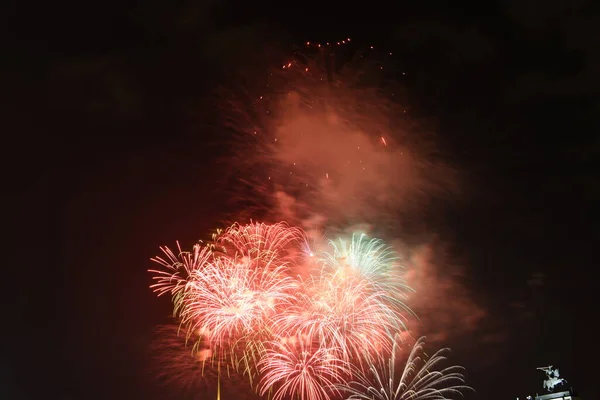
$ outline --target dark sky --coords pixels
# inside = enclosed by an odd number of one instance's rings
[[[60,2],[3,4],[0,9],[4,22],[1,88],[4,140],[2,163],[2,224],[5,228],[3,337],[4,355],[0,362],[0,397],[8,399],[52,398],[71,399],[167,398],[148,375],[148,347],[153,327],[167,320],[169,302],[156,299],[148,288],[150,260],[161,244],[199,240],[218,224],[223,204],[216,186],[215,155],[225,155],[208,93],[240,64],[256,62],[256,56],[274,43],[284,48],[307,41],[333,41],[347,36],[393,51],[410,76],[405,82],[414,113],[435,123],[444,146],[469,177],[464,191],[468,200],[438,221],[438,229],[451,237],[468,266],[466,281],[474,300],[486,305],[489,317],[484,328],[450,340],[454,359],[468,368],[468,378],[482,399],[513,398],[542,390],[538,365],[557,364],[565,378],[587,399],[598,398],[589,361],[595,347],[597,314],[592,297],[598,271],[595,257],[597,230],[592,222],[598,198],[598,174],[592,166],[600,147],[598,132],[600,50],[600,15],[593,1],[503,1],[476,8],[432,2],[419,6],[407,1],[385,9],[364,3],[323,6],[284,1],[275,6],[220,2]]]

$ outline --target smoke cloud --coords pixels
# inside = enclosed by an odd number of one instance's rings
[[[448,265],[443,249],[428,242],[427,226],[423,221],[439,199],[451,201],[458,196],[458,172],[445,159],[437,147],[434,135],[406,115],[406,105],[394,100],[400,89],[382,90],[383,85],[374,78],[364,85],[365,66],[350,65],[341,71],[336,82],[329,83],[316,63],[301,64],[289,62],[286,67],[272,73],[260,91],[227,103],[228,124],[237,134],[235,172],[242,181],[246,190],[237,197],[244,205],[248,218],[262,218],[273,221],[283,220],[302,227],[311,235],[346,235],[357,230],[401,246],[395,246],[404,261],[407,281],[417,292],[408,302],[420,318],[419,323],[409,325],[415,333],[436,334],[430,339],[443,341],[449,336],[474,328],[485,314],[483,309],[473,304],[461,282],[461,269]]]
[[[426,335],[430,342],[445,342],[452,337],[470,333],[480,328],[487,314],[485,308],[475,302],[466,288],[462,283],[465,279],[466,269],[452,261],[447,249],[447,245],[435,238],[429,242],[412,249],[410,259],[405,277],[409,286],[416,291],[408,300],[408,304],[420,319],[410,322],[409,327],[412,332],[419,335]]]

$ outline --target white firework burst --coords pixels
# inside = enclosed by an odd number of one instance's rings
[[[399,350],[398,342],[394,341],[393,349],[389,357],[380,356],[370,361],[365,369],[357,369],[353,375],[353,380],[346,384],[336,386],[340,391],[346,394],[346,400],[445,400],[463,396],[464,392],[473,389],[466,385],[463,373],[463,368],[459,366],[451,366],[439,369],[440,365],[448,358],[444,354],[450,350],[446,348],[438,351],[431,357],[427,358],[424,352],[424,344],[425,338],[421,337],[415,344],[408,357],[402,371],[397,376],[396,365],[396,356]]]

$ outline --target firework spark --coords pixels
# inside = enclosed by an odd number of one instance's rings
[[[247,257],[260,260],[268,265],[278,261],[283,262],[287,261],[286,252],[289,248],[289,245],[302,238],[302,231],[283,222],[273,224],[253,223],[243,225],[236,223],[226,229],[223,234],[218,236],[216,241],[225,248],[232,247],[230,251],[235,253],[238,257]]]
[[[454,382],[463,377],[452,368],[436,372],[430,372],[444,357],[438,352],[419,369],[422,340],[418,341],[410,354],[407,365],[397,387],[385,387],[388,392],[374,390],[368,379],[381,383],[394,376],[394,366],[398,343],[393,338],[405,334],[404,321],[407,309],[401,300],[404,286],[399,258],[383,241],[360,234],[353,235],[351,240],[328,241],[320,235],[309,238],[302,230],[283,223],[273,224],[252,223],[246,225],[236,224],[214,235],[212,243],[202,246],[196,245],[192,252],[183,252],[178,244],[178,254],[167,248],[162,249],[167,257],[153,259],[164,267],[164,271],[154,271],[156,283],[152,286],[159,295],[169,293],[173,297],[175,313],[188,340],[194,343],[191,354],[202,363],[217,369],[218,381],[223,372],[242,373],[262,396],[268,393],[275,400],[294,395],[303,400],[324,400],[344,390],[359,400],[361,391],[367,393],[363,400],[368,400],[375,391],[380,394],[379,400],[406,400],[412,397],[433,400],[458,392],[461,387]],[[298,269],[309,271],[307,278],[293,273]],[[391,354],[386,370],[382,354]],[[314,268],[306,268],[305,263],[312,263]],[[313,248],[318,249],[318,256],[313,253]]]
[[[403,259],[384,242],[361,233],[329,241],[323,232],[340,231],[348,221],[376,223],[379,230],[395,229],[398,218],[418,219],[429,201],[455,189],[456,173],[440,156],[429,131],[411,121],[401,100],[401,89],[382,74],[383,66],[360,54],[324,80],[321,72],[326,53],[318,46],[319,55],[313,59],[296,48],[297,59],[288,60],[264,80],[254,77],[235,87],[227,96],[225,125],[236,134],[232,157],[228,157],[222,175],[229,198],[240,206],[243,220],[283,218],[289,223],[236,223],[215,233],[209,242],[196,244],[190,252],[162,247],[163,256],[152,259],[162,267],[152,271],[154,282],[151,288],[159,295],[171,295],[174,314],[187,344],[191,342],[189,358],[174,352],[174,361],[184,369],[210,365],[219,385],[223,372],[242,374],[259,393],[273,399],[325,400],[345,392],[354,400],[437,400],[461,392],[462,376],[454,367],[436,372],[433,368],[444,358],[440,351],[427,361],[421,358],[423,343],[420,339],[411,351],[400,379],[396,381],[394,367],[399,346],[396,338],[409,335],[404,322],[414,315],[405,303],[411,290],[406,283]],[[232,177],[241,184],[230,185]],[[351,40],[336,42],[340,46]]]
[[[169,247],[160,247],[167,259],[158,256],[151,259],[153,261],[163,266],[165,270],[148,270],[155,275],[153,279],[158,282],[150,286],[159,296],[169,292],[174,297],[178,297],[180,293],[184,290],[190,277],[195,273],[202,269],[211,258],[212,254],[208,247],[197,244],[193,247],[193,252],[188,252],[182,251],[179,243],[177,241],[177,248],[178,252],[176,255]]]
[[[406,293],[412,291],[402,279],[402,270],[401,259],[390,246],[386,245],[382,240],[374,238],[369,239],[365,233],[354,233],[350,241],[340,238],[336,241],[328,241],[332,251],[324,252],[321,258],[322,266],[335,274],[350,275],[358,275],[382,289],[395,294],[397,298],[404,298]]]
[[[355,369],[354,380],[348,383],[335,385],[339,390],[348,395],[347,400],[440,400],[451,399],[458,396],[462,396],[465,391],[472,389],[465,384],[462,367],[454,366],[438,369],[439,365],[446,360],[444,353],[450,349],[442,349],[429,358],[425,358],[424,349],[424,337],[421,337],[414,345],[402,370],[401,374],[397,377],[396,364],[396,358],[399,351],[399,344],[395,341],[391,354],[387,359],[381,355],[370,361],[367,370]]]
[[[391,346],[390,332],[396,332],[401,329],[401,314],[390,306],[386,300],[389,295],[381,290],[374,290],[368,282],[349,276],[340,279],[339,275],[323,274],[316,278],[304,283],[304,291],[298,295],[297,301],[288,308],[285,313],[277,316],[274,325],[277,331],[288,336],[299,334],[304,335],[312,343],[336,349],[341,352],[338,356],[348,362],[353,358],[362,359],[366,354],[375,353]]]
[[[205,271],[195,275],[189,284],[190,289],[186,295],[184,310],[181,315],[184,323],[189,323],[197,329],[204,329],[208,331],[211,342],[222,344],[225,338],[233,336],[244,335],[261,328],[260,324],[279,306],[292,301],[292,291],[297,288],[296,282],[285,274],[287,270],[284,266],[276,267],[270,271],[254,269],[245,259],[237,260],[219,259],[209,265]]]
[[[259,384],[259,392],[262,396],[274,389],[273,400],[280,400],[288,396],[297,397],[301,400],[328,400],[332,393],[337,393],[336,385],[343,381],[349,372],[347,364],[336,356],[340,352],[334,348],[313,345],[300,338],[296,341],[274,341],[270,342],[265,355],[258,363],[259,370],[263,376]]]

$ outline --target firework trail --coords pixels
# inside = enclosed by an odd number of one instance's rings
[[[178,245],[179,255],[167,248],[161,248],[167,259],[159,257],[152,259],[162,266],[164,270],[151,270],[157,283],[152,286],[158,294],[170,293],[173,297],[174,313],[187,333],[187,340],[195,340],[194,351],[207,343],[211,352],[220,360],[229,357],[229,365],[235,370],[243,370],[252,381],[257,372],[252,368],[262,351],[262,342],[270,337],[269,318],[292,301],[294,291],[298,290],[298,283],[290,277],[289,263],[285,255],[285,247],[298,236],[298,230],[282,224],[249,224],[244,226],[234,225],[221,234],[215,235],[216,241],[203,246],[195,245],[193,253],[183,252]],[[231,248],[219,251],[223,243]]]
[[[273,224],[252,223],[245,225],[235,224],[214,236],[214,241],[205,245],[195,245],[193,252],[183,252],[178,244],[178,254],[167,248],[162,249],[167,258],[153,258],[164,270],[151,270],[157,283],[152,286],[159,296],[168,292],[173,298],[175,315],[180,321],[189,341],[195,342],[193,349],[198,352],[205,345],[204,353],[221,360],[229,359],[227,366],[244,373],[253,381],[258,374],[258,364],[266,351],[264,343],[278,339],[303,336],[308,338],[311,345],[339,350],[337,357],[350,364],[352,357],[363,357],[365,353],[374,353],[390,346],[389,336],[400,329],[403,310],[387,285],[388,278],[401,271],[394,269],[392,252],[379,241],[368,241],[364,235],[355,238],[350,253],[354,267],[340,263],[347,254],[338,250],[334,255],[321,254],[314,263],[320,267],[311,270],[295,264],[307,261],[302,257],[292,257],[294,246],[298,255],[306,252],[307,237],[301,230],[283,223]],[[295,269],[309,270],[312,274],[305,281],[293,273]]]
[[[400,315],[385,302],[388,294],[380,291],[373,292],[365,282],[350,278],[339,280],[324,277],[313,282],[307,282],[303,293],[299,294],[297,302],[287,309],[285,314],[278,315],[274,325],[276,330],[286,338],[299,334],[312,344],[338,349],[339,357],[349,363],[354,359],[359,360],[368,353],[374,353],[389,346],[389,332],[396,332],[401,329]]]
[[[300,333],[313,343],[336,348],[342,353],[338,356],[350,363],[353,358],[360,362],[365,355],[372,354],[391,347],[391,337],[404,329],[404,314],[410,312],[402,300],[404,291],[410,290],[402,282],[401,275],[402,269],[396,264],[397,258],[393,251],[380,240],[367,238],[365,234],[355,234],[349,244],[341,238],[337,241],[329,241],[331,252],[321,251],[318,269],[310,278],[303,281],[303,292],[298,294],[297,301],[288,308],[285,313],[277,316],[273,326],[279,332],[285,332],[289,337]]]
[[[233,247],[233,251],[240,256],[254,258],[266,258],[268,262],[273,258],[279,258],[288,247],[288,245],[301,238],[302,231],[283,222],[273,224],[257,223],[244,224],[235,223],[231,226],[221,235],[217,235],[217,243],[221,244],[225,246],[230,245]]]
[[[395,294],[401,298],[407,292],[411,291],[402,278],[403,267],[399,255],[389,246],[379,239],[369,237],[363,233],[353,233],[351,240],[345,240],[341,238],[335,241],[329,241],[331,250],[323,253],[322,262],[323,267],[335,274],[350,275],[358,275],[381,289]]]
[[[167,259],[157,256],[150,260],[162,266],[165,270],[150,270],[150,272],[156,275],[152,278],[157,282],[150,286],[159,296],[169,292],[174,299],[178,298],[185,289],[188,281],[192,275],[202,269],[212,257],[212,253],[208,247],[196,244],[191,252],[182,251],[179,243],[177,243],[177,254],[167,247],[160,247]]]
[[[255,269],[249,261],[242,259],[227,259],[221,258],[211,263],[200,273],[194,275],[188,285],[188,289],[182,300],[183,304],[180,316],[184,324],[195,330],[203,330],[211,343],[221,346],[232,338],[243,336],[262,330],[265,322],[276,309],[292,301],[293,291],[298,288],[296,282],[287,275],[285,266],[274,267],[270,270],[262,269]]]
[[[324,400],[345,390],[358,400],[361,389],[368,400],[374,389],[367,385],[368,379],[379,381],[393,377],[399,336],[406,334],[404,321],[411,312],[402,300],[409,289],[404,283],[401,263],[393,250],[380,240],[356,233],[350,240],[327,241],[325,237],[315,236],[309,238],[302,230],[283,223],[273,224],[250,223],[245,225],[235,224],[213,236],[213,242],[195,246],[192,252],[182,252],[178,244],[178,254],[166,248],[162,248],[166,258],[153,258],[164,270],[151,270],[157,283],[152,286],[158,295],[169,293],[173,296],[174,309],[187,343],[193,343],[189,357],[173,356],[176,364],[209,366],[220,382],[223,373],[244,375],[261,396],[268,394],[277,400],[296,395],[303,400]],[[403,375],[393,393],[401,393],[392,400],[402,400],[410,398],[440,399],[462,388],[454,382],[463,377],[452,368],[431,372],[444,357],[438,352],[420,367],[423,340],[419,340],[411,352]],[[392,388],[388,393],[381,391],[381,400],[391,400]],[[295,274],[296,270],[310,271],[307,279]],[[391,354],[385,370],[384,354]],[[295,264],[313,263],[311,269]]]
[[[406,117],[406,108],[386,95],[372,81],[364,86],[364,66],[346,68],[334,85],[324,85],[316,63],[307,59],[302,66],[294,59],[270,76],[268,93],[251,89],[228,98],[226,126],[237,133],[234,160],[228,159],[228,175],[240,183],[230,194],[247,211],[234,219],[246,220],[258,217],[267,221],[285,220],[293,224],[237,223],[217,232],[207,244],[197,244],[191,252],[162,248],[164,256],[153,259],[163,267],[153,271],[157,295],[171,294],[175,313],[196,354],[202,350],[212,365],[217,364],[217,381],[223,368],[243,374],[258,391],[277,400],[296,396],[303,400],[324,400],[339,394],[339,388],[357,388],[367,378],[359,373],[373,370],[374,361],[389,353],[394,364],[398,345],[394,338],[407,333],[405,321],[413,315],[406,303],[411,290],[405,282],[404,259],[382,241],[359,233],[328,240],[328,236],[368,220],[387,237],[397,237],[403,233],[397,227],[399,218],[405,228],[408,214],[420,225],[422,213],[432,200],[456,189],[456,172],[440,157],[431,135]],[[442,379],[427,383],[432,376],[408,378],[409,374],[400,383],[422,397],[434,399],[427,390],[452,381]],[[409,370],[415,369],[421,347],[418,341],[409,358]],[[434,367],[437,355],[422,368]]]
[[[178,255],[166,247],[161,248],[167,259],[156,257],[151,260],[163,266],[163,270],[150,270],[157,282],[151,286],[159,295],[170,293],[175,304],[174,312],[191,331],[207,335],[210,342],[222,344],[227,337],[249,331],[255,331],[261,319],[265,319],[268,313],[275,310],[278,304],[289,300],[291,290],[297,289],[297,285],[289,276],[289,261],[285,255],[286,246],[299,236],[299,230],[282,223],[270,225],[256,223],[242,226],[237,224],[230,227],[221,235],[215,235],[217,244],[195,245],[193,252],[184,252],[177,243]],[[227,251],[225,247],[218,244],[232,245],[234,251]],[[224,252],[213,251],[218,247],[224,247]]]
[[[427,359],[424,352],[424,337],[421,337],[414,345],[398,377],[396,369],[396,359],[399,347],[396,341],[388,358],[381,355],[370,361],[367,369],[355,369],[353,381],[343,384],[336,384],[337,389],[348,395],[347,400],[444,400],[462,396],[465,391],[472,389],[465,384],[462,367],[452,366],[439,369],[440,364],[446,360],[444,353],[450,349],[440,350]]]
[[[328,400],[332,394],[338,392],[335,385],[343,381],[345,376],[350,373],[346,363],[337,357],[338,349],[322,346],[314,346],[300,337],[297,341],[270,341],[265,355],[258,363],[259,370],[263,376],[259,384],[259,394],[263,396],[273,390],[273,400],[280,400],[287,397],[297,397],[301,400]]]

